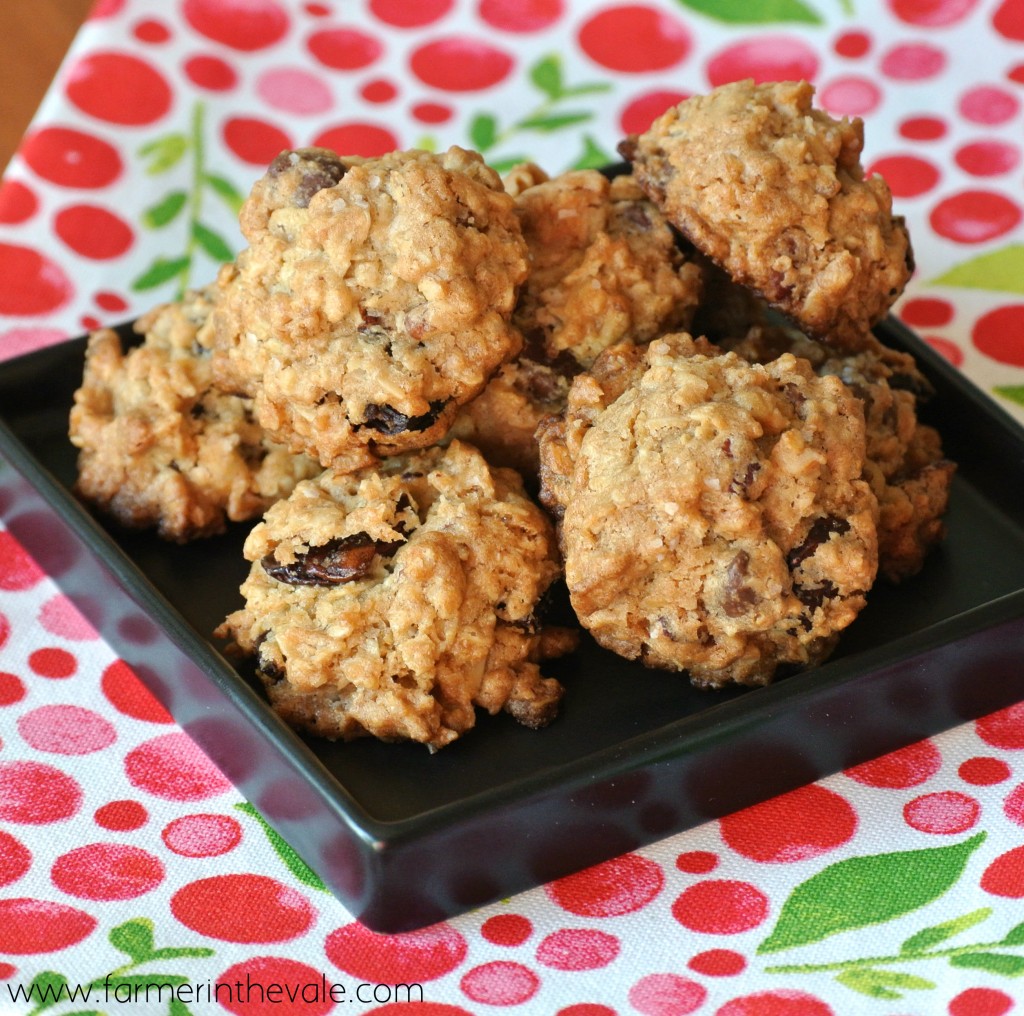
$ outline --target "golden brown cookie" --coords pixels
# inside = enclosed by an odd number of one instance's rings
[[[545,415],[563,410],[571,376],[591,364],[602,350],[618,342],[644,343],[667,330],[686,326],[695,312],[701,289],[701,270],[680,252],[669,224],[628,175],[610,180],[595,170],[571,171],[549,180],[536,166],[526,165],[510,173],[504,185],[516,194],[516,206],[529,251],[530,271],[512,318],[527,340],[519,360],[502,368],[481,395],[462,410],[451,433],[479,445],[496,464],[510,465],[534,477],[539,467],[534,431]]]
[[[282,441],[337,468],[356,469],[386,455],[435,443],[447,432],[459,406],[478,394],[492,374],[519,351],[522,339],[510,321],[518,290],[527,273],[526,248],[512,198],[503,192],[500,179],[476,154],[455,147],[444,153],[398,152],[367,160],[337,159],[334,170],[320,149],[281,157],[285,164],[256,187],[241,215],[251,244],[238,258],[237,276],[214,315],[217,378],[223,388],[252,395],[260,423]]]
[[[331,470],[297,487],[290,498],[273,506],[247,539],[244,552],[253,567],[242,589],[246,607],[229,616],[218,632],[255,659],[272,705],[290,723],[331,739],[370,734],[386,740],[410,739],[439,749],[474,726],[477,706],[493,714],[503,710],[528,727],[543,727],[555,716],[563,690],[555,680],[542,677],[537,663],[572,649],[576,637],[565,629],[545,628],[536,613],[539,600],[560,572],[554,532],[544,512],[524,495],[520,478],[513,470],[492,470],[474,448],[456,441],[446,449],[434,448],[385,460],[375,467],[348,474]]]
[[[621,148],[641,186],[690,242],[724,269],[733,280],[757,292],[809,334],[838,347],[855,349],[901,293],[914,265],[903,219],[893,216],[890,189],[879,175],[866,178],[860,162],[864,128],[860,119],[837,121],[812,105],[814,88],[805,81],[758,84],[748,80],[721,86],[710,93],[685,100],[656,119],[647,132],[627,140]]]
[[[643,347],[613,347],[573,381],[565,419],[549,421],[541,430],[542,495],[558,516],[568,589],[579,620],[604,647],[650,666],[687,671],[696,685],[766,684],[781,664],[808,665],[823,659],[863,606],[877,570],[876,499],[863,478],[865,439],[862,405],[836,377],[817,377],[807,362],[787,354],[763,367],[676,333]]]
[[[918,406],[931,396],[931,385],[921,373],[911,355],[887,347],[872,334],[865,337],[863,349],[845,354],[791,331],[760,325],[752,327],[741,341],[722,343],[752,362],[766,362],[788,351],[808,360],[819,375],[837,375],[863,403],[866,427],[866,458],[864,475],[878,499],[880,511],[878,529],[880,573],[891,582],[900,582],[921,570],[929,551],[945,537],[944,521],[955,464],[944,456],[939,431],[918,421]]]
[[[162,537],[179,542],[224,531],[226,522],[257,518],[272,502],[287,495],[298,480],[319,473],[319,464],[269,440],[254,418],[251,400],[218,391],[214,386],[206,323],[221,290],[217,284],[177,302],[160,306],[139,319],[134,328],[144,337],[142,344],[125,352],[115,331],[103,328],[89,336],[83,380],[70,415],[70,440],[79,449],[76,493],[128,527],[156,527]]]

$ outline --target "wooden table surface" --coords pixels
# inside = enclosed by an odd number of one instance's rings
[[[6,166],[31,121],[76,33],[92,6],[94,0],[1,0],[3,7],[4,21],[0,39],[0,169]]]

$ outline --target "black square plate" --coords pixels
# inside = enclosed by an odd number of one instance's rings
[[[0,364],[0,517],[199,745],[366,925],[385,932],[414,928],[563,875],[774,795],[1022,699],[1024,690],[1024,429],[909,331],[891,319],[877,329],[882,341],[913,353],[938,392],[922,413],[943,432],[947,453],[959,463],[948,518],[949,537],[918,576],[897,588],[880,584],[828,663],[761,689],[701,693],[679,675],[646,670],[585,641],[574,655],[545,668],[567,686],[562,715],[545,731],[527,731],[507,717],[481,716],[476,729],[434,756],[418,745],[359,741],[339,744],[303,737],[286,728],[268,708],[251,674],[230,665],[208,639],[214,627],[241,602],[237,589],[247,570],[240,551],[247,527],[182,547],[98,524],[71,496],[76,456],[65,435],[72,395],[81,380],[84,338]]]

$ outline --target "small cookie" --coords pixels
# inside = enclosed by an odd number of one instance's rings
[[[706,686],[767,683],[781,664],[810,665],[823,659],[862,608],[877,571],[876,500],[862,476],[865,442],[861,402],[835,377],[817,377],[807,362],[787,354],[764,366],[676,333],[643,347],[610,348],[587,373],[574,378],[565,419],[549,421],[541,430],[542,495],[558,516],[567,583],[578,619],[604,647],[649,666],[688,671],[692,682]]]
[[[879,175],[866,178],[859,160],[863,145],[863,123],[858,119],[837,121],[812,106],[813,87],[805,81],[756,84],[749,80],[724,85],[705,95],[687,99],[657,118],[647,132],[627,140],[621,148],[641,186],[689,241],[724,269],[733,280],[756,291],[810,335],[843,349],[859,348],[872,325],[879,321],[902,291],[912,271],[912,252],[903,219],[893,216],[890,189]]]
[[[298,480],[319,473],[319,464],[270,441],[253,416],[251,400],[221,393],[214,386],[206,322],[221,291],[216,285],[150,311],[134,325],[144,342],[125,353],[117,333],[106,328],[90,335],[82,384],[76,393],[70,417],[70,440],[79,449],[76,493],[133,529],[154,526],[161,537],[178,542],[222,532],[227,522],[256,518],[273,502],[287,495]]]
[[[596,170],[572,171],[548,180],[538,168],[527,163],[506,177],[505,186],[516,193],[516,206],[530,254],[530,271],[512,318],[527,340],[518,361],[503,367],[478,398],[463,408],[453,427],[453,434],[480,446],[493,463],[512,466],[533,477],[540,468],[534,431],[545,415],[563,410],[571,376],[590,365],[602,350],[618,342],[644,343],[667,330],[688,326],[701,292],[701,270],[680,252],[669,224],[628,175],[609,180]]]
[[[255,188],[241,216],[251,244],[239,257],[237,276],[214,315],[217,380],[223,387],[253,396],[261,425],[292,448],[318,457],[322,463],[346,470],[368,465],[380,457],[436,443],[448,430],[459,406],[478,394],[493,373],[520,350],[521,336],[509,322],[519,288],[527,273],[526,248],[512,198],[502,191],[500,178],[475,154],[453,146],[447,153],[397,152],[369,160],[331,158],[320,149],[283,155]]]
[[[469,442],[477,447],[492,465],[516,468],[535,489],[535,479],[539,471],[539,456],[536,430],[546,416],[563,413],[572,378],[580,369],[567,366],[563,360],[556,366],[521,355],[517,360],[501,368],[482,393],[461,409],[447,437]]]
[[[528,727],[543,727],[554,717],[563,690],[555,680],[542,678],[537,663],[572,649],[575,635],[564,629],[543,627],[536,614],[538,602],[560,572],[554,533],[545,513],[525,496],[516,472],[490,468],[476,449],[456,441],[447,448],[434,448],[381,461],[377,467],[347,474],[331,470],[298,486],[290,498],[273,506],[247,539],[244,555],[254,564],[241,590],[247,605],[227,618],[217,634],[231,638],[242,652],[254,655],[271,703],[287,722],[332,739],[370,734],[385,740],[410,739],[437,750],[474,726],[476,706],[493,713],[503,710]]]
[[[687,327],[701,293],[701,271],[680,252],[670,225],[629,174],[609,179],[595,170],[577,170],[538,183],[519,192],[515,203],[530,254],[530,271],[512,318],[524,335],[543,348],[548,363],[568,352],[580,366],[588,367],[605,348],[619,341],[645,342],[666,331]]]

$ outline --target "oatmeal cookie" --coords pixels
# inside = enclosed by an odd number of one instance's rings
[[[184,300],[160,306],[139,319],[134,328],[144,337],[142,344],[125,352],[117,333],[106,328],[90,335],[82,384],[75,394],[70,419],[70,440],[79,449],[76,493],[133,529],[155,526],[161,537],[178,542],[222,532],[228,520],[241,521],[259,516],[270,504],[289,493],[297,481],[319,472],[318,463],[269,440],[253,416],[251,400],[222,393],[214,387],[206,323],[221,290],[215,285],[188,295]]]
[[[245,555],[253,567],[242,588],[246,606],[228,617],[218,632],[255,659],[272,705],[290,723],[331,739],[370,734],[385,740],[414,740],[437,750],[474,726],[476,706],[493,713],[503,710],[528,727],[541,727],[554,718],[563,689],[555,680],[542,677],[537,663],[574,647],[573,632],[543,626],[535,613],[540,599],[560,571],[554,533],[545,514],[524,495],[515,471],[490,468],[475,449],[456,440],[447,448],[437,447],[384,460],[375,467],[350,473],[328,470],[317,479],[298,485],[291,497],[272,507],[246,540]]]
[[[837,377],[817,377],[807,362],[787,354],[766,365],[757,365],[677,333],[643,347],[612,348],[573,382],[566,416],[541,426],[543,498],[560,517],[559,530],[570,596],[579,620],[604,647],[650,666],[687,671],[696,685],[764,684],[782,664],[807,665],[822,661],[862,607],[877,572],[876,499],[862,475],[866,435],[861,404]]]
[[[687,327],[700,297],[701,273],[697,266],[683,258],[667,220],[646,197],[632,176],[622,175],[610,180],[595,170],[577,170],[538,183],[519,192],[515,202],[530,255],[530,272],[512,318],[521,331],[541,345],[548,363],[568,352],[580,366],[588,367],[602,350],[619,341],[645,342],[666,331]]]
[[[766,362],[786,351],[807,359],[819,375],[837,375],[863,403],[866,426],[865,477],[878,499],[880,511],[878,529],[880,574],[896,584],[921,570],[929,551],[945,537],[944,521],[955,464],[944,456],[939,431],[918,421],[918,406],[931,396],[931,386],[910,354],[888,348],[873,335],[865,336],[864,349],[843,354],[795,332],[755,325],[741,341],[722,343],[752,362]]]
[[[213,315],[217,380],[225,389],[253,396],[260,423],[278,439],[339,469],[361,468],[384,456],[436,443],[448,429],[460,405],[478,394],[493,373],[520,350],[521,337],[510,321],[518,290],[527,273],[526,247],[512,198],[502,190],[500,178],[475,154],[453,146],[447,153],[397,152],[369,160],[331,159],[320,150],[283,156],[256,187],[240,217],[251,242],[238,258],[237,277]]]
[[[518,361],[501,369],[482,394],[461,411],[452,433],[479,445],[495,463],[513,466],[534,477],[539,467],[534,431],[544,415],[562,411],[571,376],[590,365],[604,348],[619,342],[643,343],[668,330],[689,326],[701,292],[701,270],[680,252],[669,224],[628,174],[610,180],[595,170],[571,171],[549,180],[537,167],[527,164],[506,177],[505,186],[516,194],[516,206],[530,254],[530,271],[512,318],[527,340]]]
[[[735,281],[756,291],[808,333],[836,347],[859,348],[871,326],[879,321],[902,291],[912,271],[912,252],[903,219],[893,216],[890,189],[879,175],[866,178],[860,162],[864,126],[859,119],[836,120],[812,106],[813,87],[805,81],[756,85],[748,80],[724,85],[706,95],[687,99],[660,116],[646,133],[630,138],[620,147],[641,186],[689,241],[723,268]]]
[[[500,369],[481,394],[461,409],[448,436],[466,441],[476,446],[493,465],[510,467],[518,470],[535,491],[539,460],[536,432],[540,422],[549,415],[563,413],[572,378],[581,368],[569,368],[563,363],[552,365],[524,355]]]

